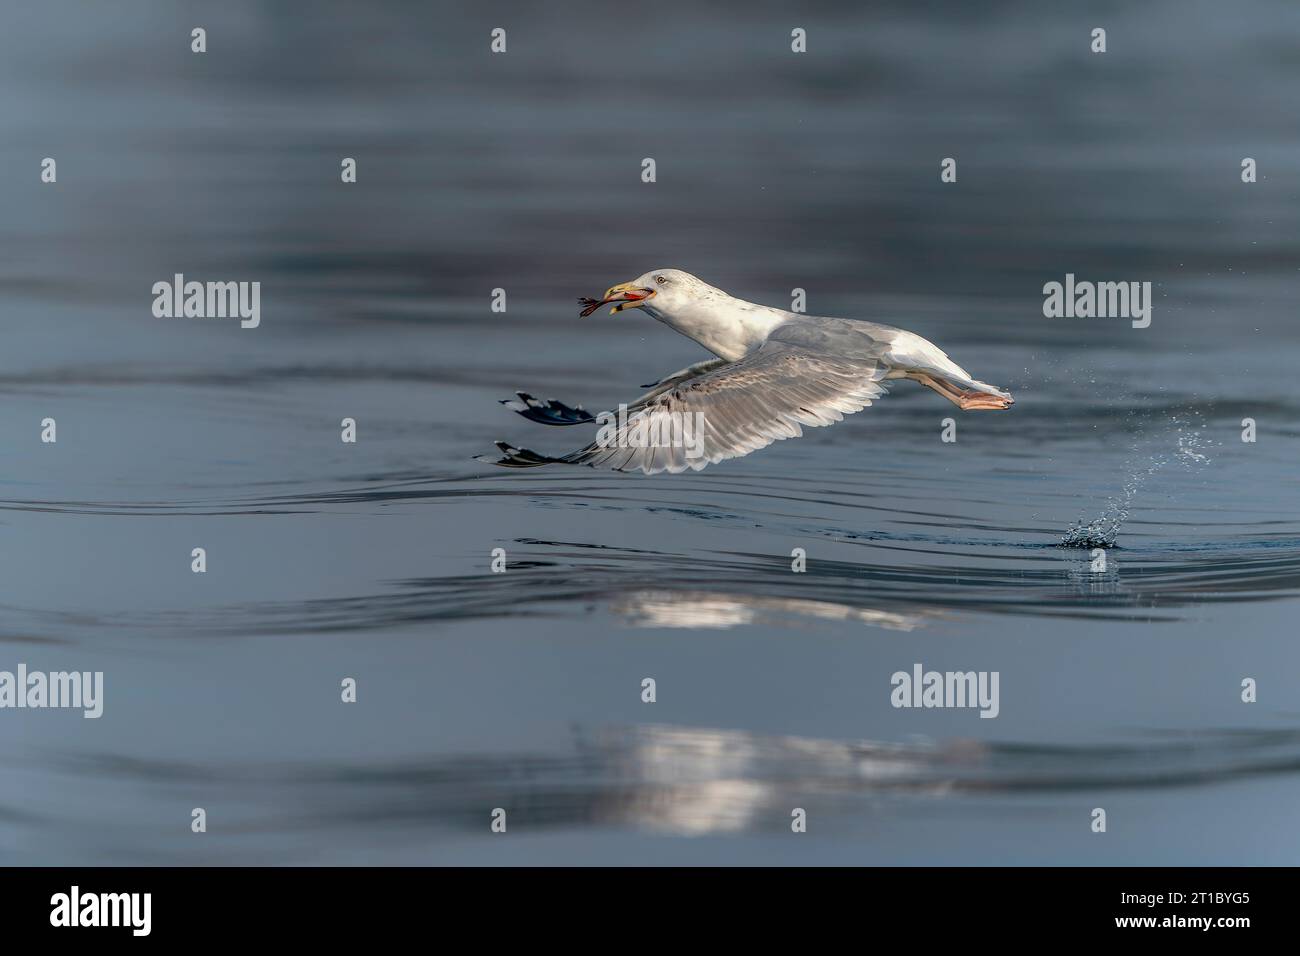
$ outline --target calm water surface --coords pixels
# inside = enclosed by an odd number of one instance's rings
[[[603,4],[544,9],[327,4],[134,5],[57,2],[12,11],[0,52],[0,668],[104,670],[106,712],[0,711],[0,862],[19,863],[1294,863],[1300,853],[1300,654],[1294,638],[1300,588],[1295,292],[1300,260],[1300,135],[1295,124],[1300,12],[1290,4],[1157,3],[1105,9],[1111,53],[1086,53],[1093,14],[1011,2],[924,16],[901,3],[870,10],[747,8],[744,18],[668,4],[669,36],[624,56],[623,14]],[[576,469],[498,470],[472,460],[498,439],[556,454],[587,442],[590,430],[541,428],[497,404],[519,389],[600,410],[636,396],[639,385],[703,357],[697,346],[636,312],[578,320],[574,299],[659,266],[683,267],[743,298],[780,305],[804,287],[811,312],[882,320],[930,337],[979,377],[1016,393],[1011,412],[963,414],[911,383],[844,423],[692,475],[646,477]],[[262,283],[262,325],[152,317],[150,286],[175,274]],[[891,708],[889,675],[919,662],[932,669],[1000,671],[1000,714]],[[1041,286],[1065,276],[1153,282],[1154,322],[1043,318]],[[1101,574],[1088,551],[1058,546],[1072,525],[1097,521],[1117,533]],[[509,54],[487,54],[488,30],[507,26]],[[809,29],[809,54],[788,53],[791,26]],[[210,52],[190,54],[188,31],[206,25]],[[358,183],[338,182],[341,156],[358,158]],[[508,809],[508,835],[488,832],[491,808]],[[1240,183],[1241,157],[1258,159],[1260,182]],[[58,184],[38,182],[43,156],[58,159]],[[808,810],[808,834],[789,833],[791,807]],[[959,158],[958,183],[938,182],[944,156]],[[639,182],[642,157],[657,158],[658,183]],[[357,419],[357,444],[339,442],[341,418]],[[191,808],[207,809],[208,833],[190,833]],[[339,702],[342,678],[358,680],[358,703]],[[191,548],[207,549],[208,572],[190,573]],[[58,420],[57,444],[38,441],[44,417]],[[1244,677],[1259,681],[1259,702],[1239,701]],[[489,573],[492,549],[508,552],[508,573]],[[1108,809],[1108,833],[1088,830],[1096,806]],[[808,573],[790,573],[791,549],[807,551]],[[488,311],[495,287],[508,290],[508,312]],[[657,680],[657,703],[639,700],[645,676]],[[950,414],[959,440],[939,441]]]

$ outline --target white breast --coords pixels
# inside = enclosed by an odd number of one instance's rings
[[[693,340],[716,355],[728,361],[738,361],[761,346],[773,329],[795,316],[791,313],[723,295],[665,312],[652,302],[644,307],[653,317]]]

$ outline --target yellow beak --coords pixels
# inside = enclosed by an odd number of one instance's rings
[[[614,314],[627,307],[637,307],[643,302],[655,294],[655,290],[651,288],[639,287],[630,282],[612,286],[606,292],[601,300],[583,297],[578,300],[584,307],[580,313],[582,317],[589,316],[599,308],[612,302],[618,303],[610,312]]]
[[[620,282],[619,285],[611,286],[604,290],[604,301],[620,303],[610,310],[610,315],[616,315],[627,308],[638,308],[644,300],[654,295],[654,289],[646,289],[631,282]]]
[[[610,314],[615,314],[626,308],[634,308],[639,307],[640,303],[654,294],[654,290],[637,286],[632,281],[613,286],[606,291],[603,304],[613,301],[620,303],[612,308]]]

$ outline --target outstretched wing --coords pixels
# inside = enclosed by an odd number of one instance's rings
[[[639,470],[647,474],[701,469],[713,463],[746,455],[779,440],[802,436],[802,427],[824,427],[868,406],[885,393],[886,365],[873,358],[846,358],[788,343],[770,340],[752,355],[689,379],[666,390],[653,392],[628,408],[624,419],[600,417],[602,428],[595,442],[576,452],[554,459],[498,442],[505,457],[498,464],[513,467],[530,467],[552,463],[582,464],[622,471]]]
[[[549,399],[544,402],[523,391],[517,391],[515,399],[501,400],[502,404],[531,421],[548,425],[563,426],[594,423],[598,420],[580,406],[571,407],[555,399]],[[693,364],[644,387],[651,390],[638,399],[634,404],[640,406],[653,397],[675,386],[728,363],[724,359],[716,358]]]

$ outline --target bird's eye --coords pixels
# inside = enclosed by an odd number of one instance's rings
[[[663,284],[667,282],[666,276],[661,275],[656,277],[656,282],[659,284]]]

